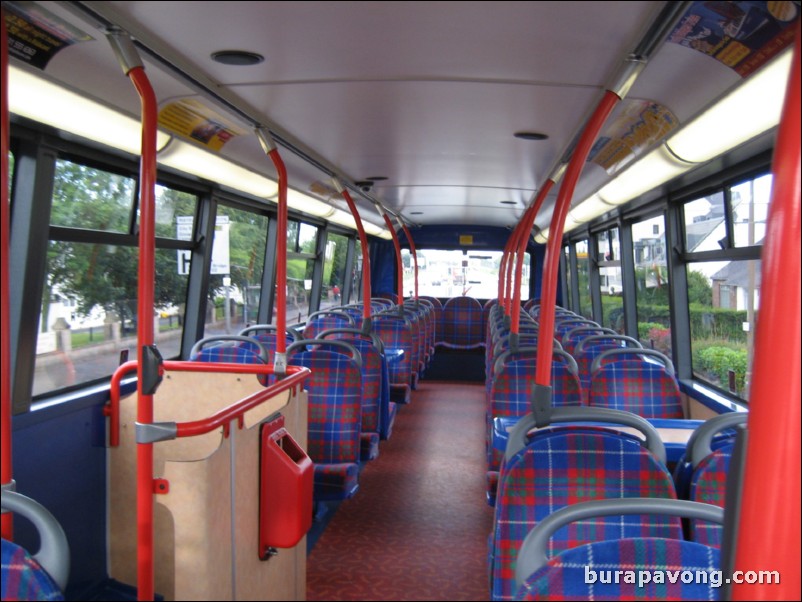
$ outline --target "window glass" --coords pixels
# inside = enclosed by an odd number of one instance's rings
[[[698,252],[716,250],[728,247],[725,215],[724,192],[717,193],[686,203],[684,207],[685,239],[687,252]]]
[[[742,261],[723,261],[689,264],[687,269],[693,370],[695,376],[743,398],[748,396],[754,332],[759,303],[760,289],[760,260],[746,260]]]
[[[295,257],[288,259],[287,270],[286,322],[290,325],[305,321],[310,312],[310,299],[315,259]]]
[[[614,228],[601,233],[597,236],[599,267],[599,275],[602,312],[601,324],[620,332],[624,332],[624,317],[622,289],[622,277],[620,257],[620,242],[618,228]]]
[[[663,215],[632,224],[633,254],[635,270],[638,337],[644,347],[656,349],[670,357],[672,352],[671,341],[669,304],[670,300],[665,235],[665,220]]]
[[[209,284],[209,301],[207,310],[205,334],[236,334],[256,319],[260,298],[268,224],[267,216],[223,205],[218,205]]]
[[[579,313],[589,319],[593,319],[590,291],[589,272],[588,241],[584,240],[579,242],[575,245],[575,249],[577,260],[577,274],[579,289]]]
[[[349,239],[341,235],[330,233],[327,238],[327,242],[324,254],[323,275],[323,284],[321,290],[320,306],[321,310],[342,304],[342,292],[345,276],[344,272]]]
[[[50,221],[51,225],[129,234],[131,214],[134,203],[135,183],[134,179],[63,160],[57,160],[56,164],[53,197]]]
[[[565,281],[567,285],[566,290],[563,291],[563,306],[566,308],[572,308],[572,288],[571,284],[572,278],[570,255],[570,247],[564,247],[564,262],[566,273]]]
[[[157,237],[184,240],[192,240],[192,230],[197,203],[197,196],[192,194],[157,185],[155,193],[155,231]]]
[[[734,240],[734,247],[748,247],[763,244],[771,189],[772,178],[771,173],[733,187],[731,193]]]
[[[363,275],[362,262],[362,248],[358,241],[355,247],[355,257],[353,269],[351,276],[351,286],[349,303],[358,303],[362,298],[363,292],[362,273]]]
[[[417,251],[418,267],[418,295],[445,298],[460,296],[467,296],[485,300],[498,298],[498,279],[502,252],[478,250],[474,251],[424,249]],[[410,252],[403,248],[402,253],[402,262],[404,270],[404,296],[411,296],[414,292],[414,265]],[[526,252],[523,263],[521,285],[521,299],[529,299],[530,255]]]

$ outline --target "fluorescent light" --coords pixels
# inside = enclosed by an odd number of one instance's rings
[[[590,197],[569,211],[567,218],[577,225],[586,223],[608,211],[613,207],[603,200],[597,193]]]
[[[273,180],[237,165],[215,154],[176,139],[167,149],[158,155],[158,162],[162,164],[184,172],[193,174],[200,177],[252,195],[259,198],[270,199],[278,194],[278,184]]]
[[[390,240],[392,240],[392,234],[386,229],[382,229],[380,233],[377,236],[383,239]]]
[[[328,221],[353,229],[356,229],[356,226],[354,218],[351,214],[346,212],[339,209],[334,209],[333,213],[328,217]]]
[[[598,191],[597,196],[610,205],[618,205],[623,204],[634,198],[691,169],[694,165],[677,160],[664,146],[660,146],[632,165]]]
[[[288,189],[288,207],[319,217],[328,217],[336,211],[334,207],[293,189]]]
[[[749,78],[735,90],[695,119],[668,140],[667,145],[678,157],[690,162],[702,162],[707,161],[770,129],[779,123],[791,62],[790,50]]]
[[[9,78],[9,102],[10,112],[56,128],[118,149],[139,156],[141,149],[141,127],[139,121],[77,94],[36,75],[10,65],[8,74]],[[157,148],[162,148],[170,139],[169,135],[159,132],[157,139]]]
[[[363,219],[363,227],[366,233],[367,234],[375,236],[380,236],[384,229],[377,225]]]
[[[534,237],[534,242],[541,244],[546,244],[548,240],[549,232],[549,228],[539,231]]]

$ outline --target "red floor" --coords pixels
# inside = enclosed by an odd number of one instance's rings
[[[342,504],[308,558],[308,600],[487,600],[489,595],[487,571],[487,538],[491,530],[492,510],[485,502],[484,407],[484,386],[480,384],[421,382],[409,405],[400,407],[391,440],[382,442],[379,458],[364,468],[360,478],[360,490],[355,498]]]

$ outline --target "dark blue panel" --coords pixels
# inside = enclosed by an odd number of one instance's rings
[[[17,482],[17,490],[41,503],[56,517],[66,531],[71,553],[71,571],[67,595],[71,598],[80,597],[80,592],[107,578],[106,569],[106,450],[104,445],[105,427],[101,403],[87,403],[87,398],[28,413],[14,418],[13,445],[14,478]],[[34,551],[38,549],[38,538],[28,522],[18,518],[15,522],[15,539],[23,546]]]

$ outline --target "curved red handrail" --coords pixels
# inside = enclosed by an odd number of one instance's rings
[[[555,183],[553,179],[547,179],[538,194],[534,202],[527,211],[522,220],[523,227],[519,240],[515,270],[514,287],[511,311],[511,326],[510,331],[517,334],[519,330],[521,303],[521,282],[522,276],[523,260],[531,231],[536,217],[546,197]]]
[[[409,243],[414,265],[414,298],[418,299],[419,295],[418,284],[418,264],[416,250],[414,241],[409,230],[402,220],[398,219],[401,226]]]
[[[266,364],[243,364],[185,361],[164,361],[162,367],[165,371],[182,372],[225,373],[264,375],[272,375],[276,374],[274,366]],[[104,415],[109,416],[109,447],[118,447],[120,438],[120,415],[121,383],[126,376],[136,371],[138,366],[138,361],[129,361],[119,366],[112,376],[110,394],[110,401],[104,409]],[[310,374],[308,369],[297,366],[288,366],[285,373],[289,376],[265,389],[275,394],[296,386]],[[217,426],[212,426],[209,430],[213,430]],[[249,407],[242,412],[252,408]]]
[[[8,157],[10,146],[8,94],[8,53],[7,34],[4,13],[0,12],[0,36],[2,70],[0,74],[2,125],[0,135],[2,146],[0,150],[2,165],[2,180],[0,184],[0,253],[1,257],[0,284],[0,301],[2,347],[0,351],[0,369],[2,374],[0,412],[0,480],[3,485],[10,484],[13,478],[12,459],[11,398],[11,387],[9,283],[10,218],[8,193],[9,187],[9,170]],[[11,513],[3,513],[1,526],[2,538],[13,540],[13,517]]]
[[[799,600],[802,596],[800,581],[801,546],[800,541],[802,503],[800,499],[801,479],[799,463],[802,452],[800,441],[800,399],[802,395],[800,380],[802,313],[800,255],[800,225],[802,218],[800,195],[801,166],[800,79],[800,30],[798,26],[791,73],[774,154],[772,198],[762,253],[761,303],[755,337],[746,458],[734,569],[744,571],[778,571],[780,583],[732,584],[732,600]]]
[[[618,95],[608,89],[584,128],[566,171],[555,206],[549,230],[550,234],[545,255],[542,282],[541,308],[539,315],[541,333],[550,333],[554,332],[556,292],[563,231],[565,221],[576,184],[589,152],[601,128],[612,110],[621,99]],[[551,336],[540,336],[538,340],[536,377],[535,382],[539,385],[547,387],[551,385],[551,367],[553,355],[553,340]]]
[[[391,221],[386,213],[382,212],[383,217],[392,237],[396,253],[397,275],[398,298],[397,301],[399,307],[403,305],[403,268],[400,243],[397,232],[395,230]]]
[[[343,188],[342,194],[355,220],[360,241],[363,261],[362,266],[363,300],[363,322],[370,325],[371,311],[370,301],[371,297],[371,282],[369,252],[367,238],[361,218],[355,203],[347,189]]]

